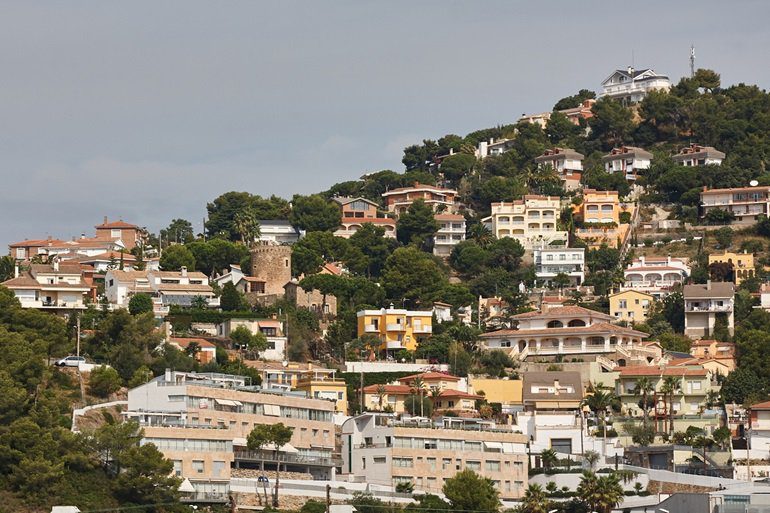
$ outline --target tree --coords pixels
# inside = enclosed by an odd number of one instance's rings
[[[146,366],[140,366],[134,373],[128,383],[128,388],[135,388],[150,381],[153,377],[152,371]]]
[[[413,247],[397,248],[387,259],[382,277],[382,281],[388,298],[395,302],[405,301],[412,305],[426,305],[440,299],[440,293],[448,283],[446,276],[434,258]]]
[[[102,398],[105,398],[120,389],[122,382],[119,374],[114,368],[106,366],[101,366],[96,368],[90,373],[89,382],[89,388],[92,394]]]
[[[129,301],[128,308],[131,315],[137,315],[145,313],[152,312],[154,308],[152,298],[148,294],[142,293],[138,293],[133,295]]]
[[[634,394],[641,397],[640,406],[643,411],[643,424],[646,428],[648,420],[648,411],[650,407],[650,395],[655,389],[654,383],[647,377],[641,377],[636,380],[634,387]]]
[[[410,244],[422,249],[430,249],[433,237],[438,230],[438,223],[435,219],[433,210],[431,206],[425,203],[423,199],[418,199],[411,204],[405,213],[401,214],[397,222],[397,236],[399,241],[405,245]]]
[[[350,247],[358,250],[365,258],[364,265],[354,271],[360,274],[364,274],[369,278],[376,278],[380,276],[384,267],[387,258],[395,248],[396,243],[393,239],[385,237],[385,228],[371,223],[364,223],[349,239]],[[348,261],[348,267],[352,267]]]
[[[632,113],[617,101],[608,97],[598,99],[592,108],[593,116],[588,120],[588,124],[592,132],[592,138],[601,141],[603,150],[609,150],[613,147],[618,146],[629,140],[633,128]]]
[[[259,450],[268,445],[272,445],[276,462],[279,449],[291,441],[294,428],[286,426],[282,423],[278,423],[271,425],[260,424],[254,427],[247,437],[247,447],[251,450]],[[276,466],[276,479],[273,497],[273,507],[279,507],[278,497],[278,493],[280,474],[280,461]]]
[[[547,513],[550,509],[548,495],[540,484],[530,484],[524,494],[521,506],[521,513]]]
[[[223,237],[228,241],[237,241],[241,237],[234,225],[234,218],[237,213],[246,209],[250,209],[258,220],[284,220],[288,218],[290,208],[288,202],[281,198],[274,196],[267,198],[245,192],[230,191],[221,195],[212,202],[207,204],[208,219],[205,223],[205,228],[209,237]]]
[[[241,325],[234,329],[230,334],[230,338],[233,343],[237,345],[242,351],[247,350],[251,353],[258,353],[265,350],[267,347],[267,339],[265,335],[260,332],[256,333],[252,333],[246,326]]]
[[[722,384],[721,391],[722,400],[726,403],[734,403],[744,405],[764,401],[767,397],[767,381],[765,377],[759,377],[753,370],[741,368],[740,366],[729,373]]]
[[[442,490],[453,510],[465,513],[477,512],[482,513],[498,512],[500,506],[499,493],[490,479],[480,476],[473,471],[466,469],[446,480]]]
[[[115,479],[115,495],[125,504],[165,504],[176,503],[179,498],[178,488],[181,482],[179,478],[172,476],[173,463],[164,457],[154,444],[150,443],[140,446],[131,446],[117,456],[122,470]]]
[[[251,245],[255,239],[260,236],[260,225],[255,211],[251,208],[244,208],[234,214],[232,224],[233,228],[240,237],[241,242],[245,245]]]
[[[713,234],[718,244],[721,249],[725,249],[729,248],[732,244],[734,234],[733,230],[729,227],[725,226],[716,230]]]
[[[236,288],[232,282],[228,282],[222,287],[222,291],[220,299],[220,308],[224,311],[242,311],[247,309],[245,300],[242,294]]]
[[[504,377],[506,374],[506,369],[515,367],[516,365],[507,352],[498,349],[496,350],[484,351],[480,358],[480,363],[487,375],[493,377]]]
[[[421,392],[415,391],[404,400],[404,407],[407,412],[412,415],[431,418],[433,411],[433,404],[430,398],[425,396],[425,390]]]
[[[488,245],[488,258],[487,265],[491,268],[498,268],[509,272],[513,272],[518,270],[525,252],[523,247],[520,242],[512,238],[506,237],[494,241]]]
[[[292,209],[288,219],[294,227],[308,232],[319,231],[333,231],[340,227],[341,221],[341,211],[337,205],[316,194],[308,196],[294,195],[292,202]]]
[[[569,109],[579,107],[586,99],[595,99],[597,94],[593,91],[585,89],[581,89],[577,94],[560,99],[554,106],[552,110],[556,111]]]
[[[15,271],[16,262],[14,258],[8,254],[4,256],[0,257],[0,283],[8,280],[14,277]]]
[[[454,183],[458,183],[463,177],[470,176],[479,162],[474,155],[465,153],[458,153],[449,156],[443,159],[439,167],[439,171],[443,174],[446,179]]]
[[[196,262],[194,256],[186,246],[182,245],[172,245],[163,251],[159,264],[162,271],[179,271],[182,267],[186,267],[188,271],[194,271]]]
[[[160,230],[160,239],[166,243],[162,247],[168,247],[172,242],[178,244],[186,244],[193,241],[195,237],[192,224],[188,221],[184,219],[173,219],[167,228]]]
[[[558,455],[554,450],[549,448],[550,449],[543,449],[540,454],[541,464],[544,469],[549,470],[556,466],[558,462]]]
[[[489,253],[476,242],[472,240],[467,240],[460,242],[454,246],[450,255],[449,260],[450,264],[455,271],[466,277],[473,277],[485,270],[490,259]]]
[[[676,376],[665,376],[660,391],[663,396],[667,406],[667,413],[669,420],[668,432],[673,434],[674,426],[673,407],[675,394],[679,392],[681,388],[681,378]]]
[[[609,513],[622,502],[624,494],[623,489],[618,476],[614,473],[605,476],[599,477],[593,472],[584,472],[577,490],[578,496],[583,503],[587,505],[590,511],[594,511],[598,513]]]

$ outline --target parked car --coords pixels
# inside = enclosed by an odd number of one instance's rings
[[[86,362],[85,358],[80,356],[68,356],[55,362],[55,365],[61,367],[78,367],[82,364]]]

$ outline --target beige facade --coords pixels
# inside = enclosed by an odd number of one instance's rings
[[[701,218],[705,218],[711,210],[722,210],[732,213],[738,223],[751,224],[756,222],[760,215],[770,216],[770,186],[758,186],[750,187],[715,189],[704,188],[700,194]]]
[[[491,203],[491,216],[483,220],[490,225],[492,231],[496,238],[512,237],[521,243],[524,248],[529,250],[553,244],[566,244],[568,239],[567,232],[556,229],[561,209],[561,200],[557,197],[526,195],[523,199],[510,202]]]
[[[630,324],[635,323],[642,323],[646,322],[648,314],[655,298],[651,295],[643,292],[632,290],[627,290],[609,295],[610,311],[610,315],[619,321],[624,321]]]
[[[246,449],[246,437],[256,425],[281,423],[293,429],[291,441],[279,450],[279,458],[287,469],[308,473],[317,478],[329,478],[333,474],[335,446],[335,429],[332,419],[336,401],[307,398],[303,395],[277,392],[265,393],[247,385],[243,377],[217,374],[172,372],[168,370],[165,375],[129,391],[127,417],[138,421],[145,431],[143,443],[155,443],[164,455],[173,461],[179,476],[189,479],[198,492],[211,491],[212,483],[217,484],[215,493],[226,493],[232,465],[275,465],[274,451],[270,450],[254,453]]]
[[[715,263],[726,263],[732,266],[734,282],[736,286],[740,286],[743,281],[755,277],[755,262],[754,255],[745,251],[741,253],[725,251],[721,253],[708,254],[708,262],[709,266]]]
[[[510,426],[496,426],[493,422],[477,420],[444,418],[441,423],[400,421],[388,415],[370,413],[349,419],[342,426],[342,477],[352,481],[363,481],[373,484],[394,486],[403,482],[411,482],[419,492],[439,493],[445,481],[464,469],[470,469],[491,480],[504,499],[516,499],[522,497],[527,486],[526,436],[514,432]]]

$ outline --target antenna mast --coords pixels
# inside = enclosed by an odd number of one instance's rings
[[[693,78],[695,74],[695,49],[694,45],[691,45],[690,52],[690,77]]]

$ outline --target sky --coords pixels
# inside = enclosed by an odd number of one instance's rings
[[[175,218],[189,219],[200,232],[207,203],[226,191],[240,190],[264,196],[314,193],[381,168],[400,171],[403,147],[450,133],[459,134],[514,121],[522,114],[549,111],[557,100],[585,88],[596,90],[614,68],[649,67],[676,80],[689,73],[689,45],[696,45],[697,66],[717,70],[724,84],[751,83],[766,89],[770,83],[768,60],[770,1],[601,2],[597,1],[307,0],[201,2],[197,1],[0,1],[0,2],[0,246],[25,238],[89,236],[104,217],[127,220],[156,232]]]

